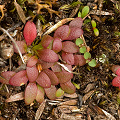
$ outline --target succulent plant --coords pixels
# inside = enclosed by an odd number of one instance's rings
[[[85,56],[86,55],[81,55],[79,51],[79,47],[75,44],[75,40],[79,38],[83,34],[83,30],[81,29],[83,20],[79,17],[77,17],[67,25],[64,25],[58,28],[55,32],[53,37],[49,35],[44,35],[41,40],[39,44],[32,44],[32,43],[35,39],[37,36],[37,31],[34,23],[30,21],[27,22],[24,28],[23,34],[25,39],[25,41],[16,41],[20,49],[21,53],[25,55],[26,63],[26,69],[18,72],[9,71],[1,73],[0,82],[4,83],[5,84],[9,84],[15,86],[20,86],[26,84],[28,85],[25,89],[25,103],[28,105],[32,103],[35,100],[40,103],[44,100],[45,93],[49,99],[54,99],[61,96],[66,92],[70,94],[74,93],[76,88],[75,87],[72,83],[71,80],[73,77],[72,69],[72,65],[77,65],[82,66],[86,64],[86,59],[89,59],[83,56]],[[14,45],[14,50],[17,54],[18,53],[17,49]],[[19,66],[23,63],[19,61]],[[60,84],[60,88],[58,88],[57,84]],[[66,66],[69,71],[66,71]],[[30,50],[31,52],[28,51],[28,47]],[[62,64],[58,64],[58,60],[60,63]],[[90,53],[85,53],[88,54]]]

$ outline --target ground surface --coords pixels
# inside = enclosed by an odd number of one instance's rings
[[[75,120],[79,119],[84,120],[120,120],[120,109],[119,104],[117,101],[117,95],[119,90],[112,86],[111,82],[114,77],[111,70],[111,66],[114,64],[120,64],[120,53],[119,51],[120,47],[119,43],[120,33],[119,31],[120,27],[120,2],[113,0],[99,0],[99,2],[96,0],[91,0],[85,1],[81,0],[83,6],[87,4],[90,8],[90,13],[88,18],[93,19],[96,21],[99,32],[99,36],[95,36],[92,30],[91,24],[89,23],[83,25],[84,35],[87,45],[90,46],[91,52],[92,57],[96,59],[98,65],[94,68],[92,68],[87,65],[80,67],[76,67],[74,71],[80,72],[80,75],[74,75],[73,81],[80,85],[80,89],[76,90],[75,94],[70,96],[66,94],[62,97],[54,101],[48,100],[47,97],[41,107],[40,104],[35,102],[34,105],[30,106],[25,105],[24,100],[13,102],[5,102],[7,98],[18,93],[23,92],[26,86],[18,87],[12,87],[14,86],[0,84],[0,120],[34,120],[35,116],[39,118],[37,111],[39,107],[40,105],[41,112],[40,120],[58,120],[56,119],[65,120]],[[0,5],[4,5],[4,17],[1,19],[0,24],[5,29],[13,28],[12,32],[16,29],[21,33],[23,29],[23,25],[17,13],[14,9],[13,0],[2,0]],[[51,21],[53,25],[64,18],[73,17],[77,17],[78,9],[77,12],[72,12],[78,7],[74,7],[66,9],[60,9],[61,6],[71,4],[74,0],[61,0],[52,5],[52,9],[61,12],[60,17],[54,13],[50,15],[48,11],[43,9],[42,13],[45,20],[42,24],[46,24]],[[6,60],[0,57],[0,72],[10,69],[9,60]],[[36,6],[32,4],[28,6],[28,2],[24,2],[20,4],[28,17],[29,17],[28,11],[25,10],[37,10]],[[12,69],[16,67],[17,55],[13,55],[12,58],[13,63],[12,64]],[[0,42],[4,41],[4,40],[8,39],[5,35],[3,39],[0,35]],[[18,27],[14,28],[12,27],[19,23]],[[19,35],[15,36],[18,40],[20,37]],[[1,10],[1,17],[2,15],[2,7]],[[38,19],[36,16],[35,21]],[[44,32],[47,30],[45,28]],[[92,12],[94,9],[94,13]]]

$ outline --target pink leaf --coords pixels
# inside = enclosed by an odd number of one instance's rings
[[[60,38],[62,40],[67,40],[67,38],[69,34],[70,30],[69,31],[69,26],[68,25],[64,25],[60,27],[55,31],[54,36],[54,38]]]
[[[38,70],[35,64],[34,66],[30,67],[26,67],[27,75],[30,82],[33,82],[37,79],[38,75]]]
[[[62,47],[62,43],[60,39],[59,38],[55,38],[53,42],[53,48],[52,49],[57,53],[61,51]]]
[[[120,87],[120,76],[116,76],[112,81],[112,85],[116,87]]]
[[[44,61],[49,62],[57,62],[59,58],[58,59],[58,55],[52,50],[48,49],[43,49],[38,51],[37,50],[39,58]]]
[[[52,65],[53,67],[54,62],[46,62],[40,59],[38,59],[38,63],[40,63],[42,67],[42,69],[46,69],[51,67]]]
[[[3,78],[0,78],[0,82],[4,84],[9,84],[9,79],[17,72],[9,71],[5,71],[7,72],[2,72],[1,75]]]
[[[54,64],[51,68],[53,72],[61,72],[62,70],[61,66],[56,63],[57,64]]]
[[[37,94],[37,85],[34,83],[29,83],[26,88],[25,91],[25,103],[28,105],[32,103],[35,99]]]
[[[23,85],[27,83],[28,79],[26,76],[26,70],[23,70],[17,73],[13,76],[12,77],[11,79],[10,77],[9,84],[15,86],[19,86]]]
[[[74,63],[74,55],[70,53],[68,53],[62,52],[62,59],[68,64],[73,65]]]
[[[74,63],[77,67],[77,65],[82,66],[86,64],[86,61],[83,55],[74,55]]]
[[[37,35],[37,32],[36,27],[34,23],[30,21],[28,21],[25,25],[23,33],[24,37],[26,41],[27,45],[31,45],[32,43],[35,39]]]
[[[48,76],[50,78],[52,86],[53,85],[58,85],[59,81],[57,77],[54,72],[48,69],[44,70],[44,71]]]
[[[73,27],[74,28],[70,28],[70,33],[67,39],[68,40],[73,40],[80,37],[83,33],[83,30],[79,28]]]
[[[36,101],[40,103],[42,103],[44,99],[44,95],[42,91],[41,92],[41,88],[40,90],[38,86],[37,87],[38,89],[37,90]]]
[[[54,100],[56,97],[56,87],[54,86],[49,87],[51,88],[44,88],[46,94],[49,99]]]
[[[54,38],[49,35],[44,35],[42,38],[41,43],[44,48],[47,48]]]
[[[61,71],[63,72],[55,72],[55,73],[58,78],[60,83],[64,83],[68,81],[73,78],[73,74],[65,71]]]
[[[32,67],[33,66],[38,62],[38,58],[36,56],[32,56],[27,62],[27,67]]]
[[[79,51],[79,47],[74,43],[70,41],[66,41],[62,43],[63,47],[62,50],[69,53],[75,53]]]
[[[49,88],[51,86],[51,82],[49,78],[45,72],[40,72],[40,73],[36,81],[38,84],[44,88]]]
[[[73,27],[77,27],[81,28],[82,26],[83,21],[81,17],[78,17],[76,18],[69,23],[69,27],[72,28]]]
[[[17,44],[19,48],[21,53],[23,54],[26,53],[27,47],[26,43],[23,41],[16,41],[16,45]],[[14,44],[13,43],[14,52],[18,53],[18,50]]]
[[[67,93],[72,94],[75,92],[75,86],[71,83],[70,79],[69,81],[65,83],[61,83],[60,85],[63,90]]]

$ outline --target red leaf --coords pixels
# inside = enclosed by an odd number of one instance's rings
[[[64,25],[60,27],[55,31],[54,36],[54,38],[60,38],[62,40],[67,40],[67,38],[69,34],[70,30],[69,31],[69,26],[68,25]]]
[[[70,94],[73,94],[75,91],[75,86],[71,83],[70,79],[69,81],[65,83],[61,83],[60,85],[62,89],[66,92]]]
[[[44,35],[42,38],[41,43],[44,48],[47,48],[54,38],[49,35]]]
[[[41,88],[40,90],[38,86],[37,87],[38,89],[37,90],[36,101],[40,103],[42,103],[44,99],[44,95],[42,91],[41,92]]]
[[[77,67],[77,65],[82,66],[86,64],[86,61],[83,55],[74,55],[74,63]]]
[[[58,59],[58,55],[52,50],[48,49],[43,49],[38,51],[37,50],[39,58],[43,60],[43,61],[50,62],[57,62],[59,58]]]
[[[116,87],[120,87],[120,76],[116,76],[112,81],[112,85]]]
[[[51,88],[44,88],[46,94],[49,99],[54,100],[56,97],[56,87],[54,86],[49,87]]]
[[[62,52],[62,59],[68,64],[73,65],[74,63],[74,58],[73,54],[69,53]]]
[[[26,67],[27,75],[30,82],[33,82],[37,79],[38,75],[38,70],[35,64],[34,66],[30,67]]]
[[[61,72],[55,72],[55,73],[58,78],[60,83],[64,83],[68,81],[73,78],[73,74],[68,72],[63,71]]]
[[[52,49],[57,53],[61,51],[62,47],[62,43],[60,39],[59,38],[55,38],[53,42],[53,48]]]
[[[24,71],[21,71],[17,73],[9,80],[9,84],[15,86],[19,86],[23,85],[27,83],[28,79],[26,76],[26,70],[22,70]]]
[[[81,28],[82,26],[83,21],[81,17],[78,17],[76,18],[69,23],[69,27],[72,28],[73,27],[77,27]]]
[[[53,67],[54,62],[46,62],[40,59],[38,59],[38,63],[40,63],[42,67],[42,69],[46,69],[51,67],[52,65]]]
[[[69,53],[75,53],[79,51],[79,47],[74,43],[70,41],[66,41],[62,43],[63,47],[62,50]]]
[[[37,35],[37,32],[36,27],[34,23],[30,21],[28,21],[25,25],[23,33],[24,37],[26,41],[27,45],[31,45],[32,43],[35,39]]]
[[[25,91],[25,103],[28,105],[32,103],[35,99],[37,94],[37,85],[34,83],[29,83],[26,88]]]
[[[54,72],[48,69],[44,70],[44,71],[48,76],[50,78],[52,86],[53,85],[58,85],[59,81],[57,77]]]
[[[36,81],[38,84],[44,88],[49,88],[51,86],[51,82],[49,78],[45,72],[40,72],[40,73]]]
[[[17,72],[9,71],[5,71],[7,72],[2,72],[1,75],[3,78],[0,78],[0,82],[4,84],[9,84],[9,79]],[[5,78],[5,79],[4,80],[4,78]]]
[[[70,33],[67,39],[68,40],[73,40],[80,37],[83,33],[83,30],[79,28],[75,27],[71,28],[70,29]]]
[[[27,67],[32,67],[33,66],[38,62],[38,58],[36,56],[32,56],[27,62]]]

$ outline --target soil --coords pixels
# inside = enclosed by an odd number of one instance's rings
[[[77,89],[75,94],[78,96],[72,96],[64,95],[59,99],[53,100],[55,101],[49,100],[46,96],[45,106],[40,108],[44,111],[41,113],[40,120],[78,120],[76,119],[85,120],[120,120],[120,108],[119,104],[120,104],[118,97],[117,97],[120,90],[117,88],[112,86],[112,81],[115,76],[110,69],[113,64],[120,65],[120,51],[119,53],[120,45],[120,31],[119,33],[120,27],[120,2],[115,0],[84,0],[86,1],[81,0],[82,4],[78,7],[87,5],[90,7],[90,13],[86,19],[95,20],[99,31],[99,36],[95,36],[90,22],[83,25],[82,29],[83,29],[84,33],[83,35],[85,39],[86,43],[90,48],[91,57],[96,59],[97,63],[96,67],[92,68],[87,64],[81,67],[76,67],[73,72],[79,72],[79,75],[74,75],[72,80],[80,86],[80,89]],[[13,102],[5,102],[9,97],[18,93],[24,92],[26,86],[16,87],[0,83],[0,120],[35,120],[35,116],[39,116],[38,115],[37,111],[40,105],[39,103],[35,102],[30,106],[25,104],[24,100],[20,100]],[[24,25],[21,20],[16,11],[12,0],[1,0],[0,3],[1,5],[5,5],[4,10],[4,17],[0,21],[0,26],[6,29],[12,28],[11,35],[16,29],[20,32],[15,36],[18,40],[23,38],[22,33]],[[45,9],[41,9],[44,20],[42,21],[42,25],[50,23],[54,24],[61,20],[70,16],[77,17],[78,9],[77,12],[73,12],[77,7],[72,7],[64,9],[60,8],[61,6],[68,5],[72,4],[75,0],[59,0],[52,3],[52,2],[45,0],[47,5],[52,5],[52,9],[60,12],[60,17],[53,13],[52,15]],[[17,67],[18,55],[14,54],[11,58],[6,60],[1,55],[0,60],[0,72],[6,71],[11,69],[15,69]],[[27,0],[24,2],[19,2],[22,0],[16,0],[21,6],[27,17],[30,17],[30,12],[33,10],[36,14],[37,9],[35,4],[28,4]],[[5,34],[3,38],[2,37],[4,33],[0,32],[1,36],[0,37],[0,44],[4,43],[3,42],[11,44],[8,40],[9,39]],[[69,101],[73,100],[77,101],[71,105],[67,103],[64,106],[63,102]],[[35,23],[39,17],[37,14],[34,19]],[[10,60],[12,60],[12,68],[10,68]],[[49,27],[43,30],[44,33]],[[99,10],[99,14],[95,12],[95,11]],[[2,8],[0,14],[2,17]],[[94,9],[94,15],[91,11]],[[71,109],[73,105],[75,110]],[[12,26],[19,25],[15,28]],[[115,6],[118,5],[118,7]]]

